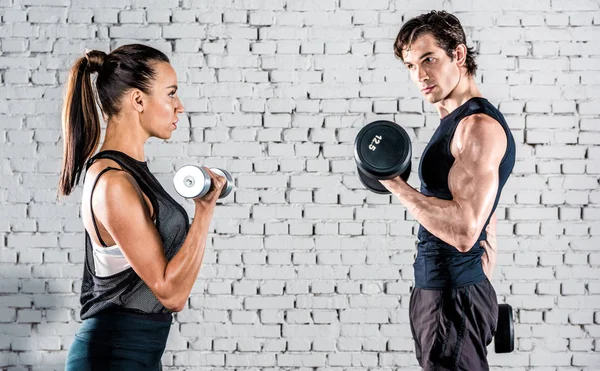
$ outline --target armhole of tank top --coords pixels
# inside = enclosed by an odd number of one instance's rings
[[[500,167],[504,163],[509,153],[509,151],[511,144],[511,140],[510,140],[512,133],[510,133],[510,129],[508,126],[508,124],[504,125],[503,123],[498,120],[494,118],[502,127],[504,131],[506,138],[506,147],[505,152],[500,162]]]
[[[451,144],[454,137],[456,131],[461,122],[466,118],[472,115],[482,113],[488,116],[497,121],[496,118],[493,117],[483,111],[483,108],[479,108],[462,117],[453,127],[451,131],[449,132],[448,137],[448,141],[445,147],[446,152],[447,150],[447,155],[451,157],[453,160],[457,160],[454,156],[451,151]]]
[[[152,211],[151,220],[156,224],[157,220],[157,216],[158,202],[155,197],[151,197],[148,192],[145,191],[143,186],[133,174],[127,168],[120,159],[116,158],[113,156],[103,156],[100,154],[111,152],[107,150],[99,152],[88,160],[87,169],[97,160],[102,159],[107,159],[115,162],[123,168],[119,169],[112,167],[110,168],[117,170],[124,171],[134,177],[136,181],[140,190],[149,200],[152,205],[153,210]],[[86,173],[87,176],[87,170]]]
[[[96,219],[93,210],[93,202],[92,204],[93,197],[93,193],[98,182],[101,176],[105,173],[111,170],[122,171],[122,169],[118,169],[113,167],[106,167],[99,173],[95,180],[90,193],[90,209],[92,220],[93,226],[94,228],[99,241],[103,247],[108,247],[103,240],[100,235],[99,230],[97,226]],[[90,242],[94,242],[92,241],[90,240]]]
[[[157,220],[157,215],[158,203],[155,199],[150,197],[146,194],[146,195],[149,199],[152,205],[153,209],[152,216],[151,214],[151,219],[154,223],[156,226]],[[143,191],[143,190],[140,191],[145,194]]]
[[[447,145],[446,143],[445,149],[447,153],[448,156],[452,158],[453,161],[457,160],[456,159],[454,155],[452,154],[451,149],[451,144],[454,137],[456,131],[461,122],[464,117],[452,128],[448,135]]]

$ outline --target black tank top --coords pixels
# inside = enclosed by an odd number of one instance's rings
[[[162,305],[149,288],[135,272],[132,267],[108,277],[99,277],[94,274],[95,270],[91,240],[87,230],[85,230],[85,257],[80,302],[82,306],[80,315],[82,320],[91,317],[101,312],[116,311],[141,314],[148,318],[163,320],[170,320],[171,312]],[[108,171],[125,171],[133,176],[142,191],[151,201],[156,219],[155,223],[163,244],[164,252],[167,261],[171,260],[180,248],[186,237],[189,227],[188,212],[169,195],[149,170],[146,162],[140,162],[119,151],[107,150],[99,153],[92,157],[86,164],[86,172],[96,159],[104,158],[112,160],[118,163],[123,170],[110,167],[103,169],[95,180],[92,190],[92,194],[97,182],[101,175]],[[100,237],[92,209],[91,209],[93,224],[99,240],[103,246],[106,246]]]
[[[474,97],[463,104],[442,119],[440,124],[425,149],[423,153],[419,167],[419,175],[421,182],[420,191],[425,195],[447,200],[451,200],[452,196],[448,187],[448,174],[455,160],[450,150],[451,141],[457,127],[461,120],[470,115],[480,113],[490,116],[502,125],[507,137],[507,148],[499,167],[499,186],[493,207],[476,243],[469,252],[463,253],[435,236],[422,226],[419,227],[418,235],[417,256],[414,264],[415,286],[420,288],[431,289],[439,289],[451,287],[457,287],[480,282],[486,278],[480,259],[484,252],[479,242],[486,239],[485,229],[497,206],[503,188],[514,166],[515,160],[515,142],[510,130],[502,114],[493,105],[483,98]]]

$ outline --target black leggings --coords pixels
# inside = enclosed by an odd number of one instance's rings
[[[471,371],[475,370],[482,371],[489,370],[487,359],[487,347],[491,342],[496,331],[498,312],[498,305],[495,291],[488,278],[478,283],[450,289],[434,290],[415,288],[411,294],[409,312],[411,329],[415,344],[416,356],[419,363],[426,371],[464,370]]]
[[[171,321],[158,321],[120,313],[112,313],[108,314],[100,314],[88,319],[84,320],[69,350],[64,371],[126,370],[131,371],[145,370],[152,371],[161,371],[161,358],[164,351],[171,324]]]

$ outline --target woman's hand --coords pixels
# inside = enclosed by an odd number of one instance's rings
[[[208,192],[204,195],[193,199],[197,206],[214,206],[214,205],[221,194],[223,187],[227,184],[227,179],[213,172],[205,166],[204,169],[209,175],[211,179],[211,186]]]

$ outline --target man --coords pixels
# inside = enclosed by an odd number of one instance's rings
[[[496,330],[498,310],[496,294],[490,282],[495,259],[495,211],[501,191],[514,165],[515,157],[515,142],[501,113],[481,95],[473,78],[477,68],[472,49],[467,47],[464,30],[456,17],[445,12],[432,11],[407,21],[401,29],[394,44],[395,55],[405,63],[412,80],[418,87],[427,101],[435,105],[442,121],[422,154],[419,171],[422,186],[419,193],[399,177],[391,180],[381,181],[407,208],[420,224],[418,235],[418,254],[414,264],[415,287],[410,296],[409,312],[417,359],[424,370],[462,370],[477,371],[488,370],[487,349]]]

